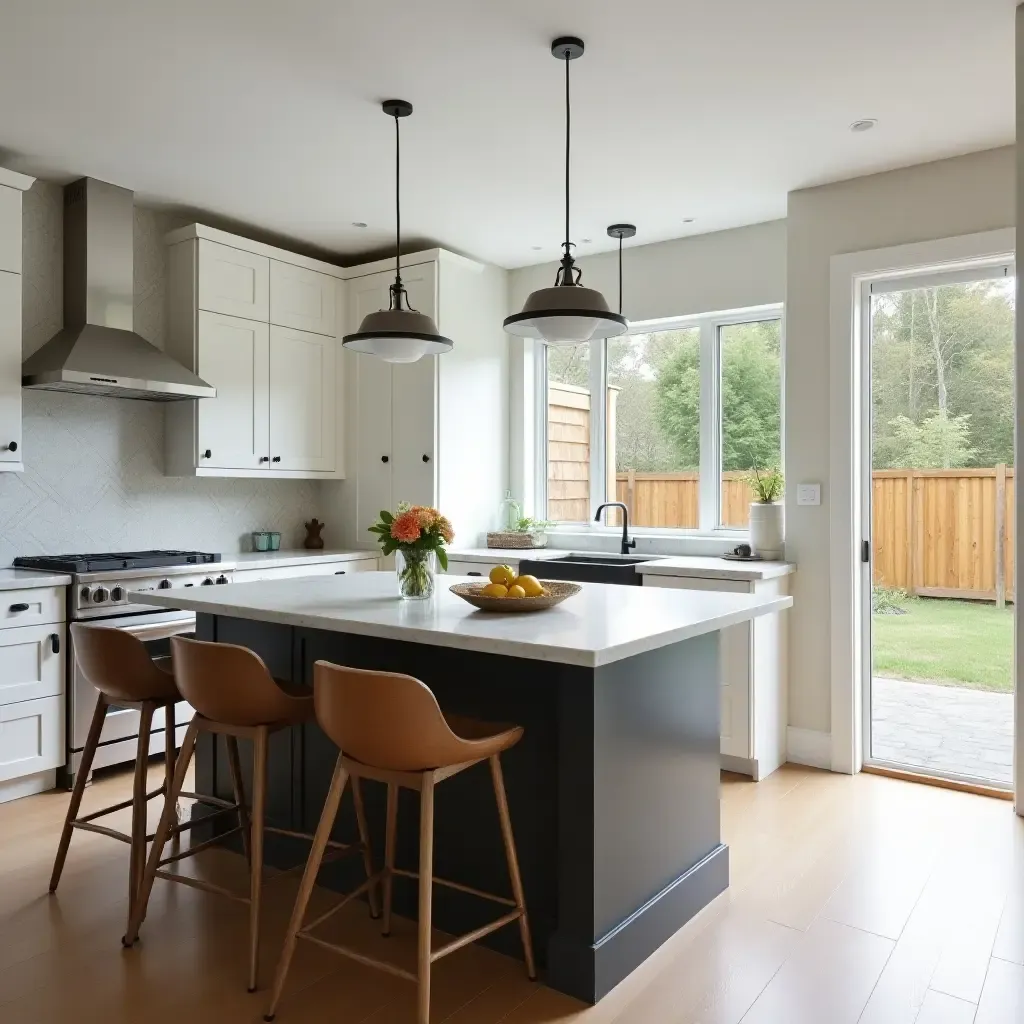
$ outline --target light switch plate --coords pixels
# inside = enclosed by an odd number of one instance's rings
[[[818,506],[821,502],[821,485],[818,483],[800,483],[797,487],[797,506]]]

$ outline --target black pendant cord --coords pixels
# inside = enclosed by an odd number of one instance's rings
[[[622,257],[623,243],[623,236],[620,232],[618,240],[619,244],[618,261],[618,274],[619,296],[618,311],[621,316],[622,313],[623,287],[623,261]]]
[[[396,207],[396,292],[395,299],[397,303],[397,308],[401,309],[401,291],[402,287],[401,278],[400,247],[401,234],[400,205],[400,136],[399,117],[397,112],[394,116],[396,135],[395,171]]]
[[[566,114],[565,124],[566,128],[565,163],[565,235],[564,246],[566,255],[570,255],[570,160],[571,126],[570,81],[570,57],[568,49],[565,53],[565,92]]]

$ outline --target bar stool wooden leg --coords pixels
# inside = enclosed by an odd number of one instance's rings
[[[77,818],[97,745],[105,718],[107,705],[104,695],[98,692],[93,716],[73,790],[53,867],[49,888],[50,893],[56,892],[65,862],[73,830],[72,822]]]
[[[417,1024],[429,1024],[431,953],[434,807],[434,778],[432,773],[423,773],[420,799],[420,829],[417,971],[418,981]]]
[[[238,807],[238,815],[244,852],[251,871],[252,864],[251,849],[251,825],[246,803],[245,791],[242,777],[237,738],[229,735],[225,736],[230,774],[232,782],[234,799]]]
[[[352,781],[354,806],[359,838],[363,848],[363,860],[366,877],[371,878],[374,872],[373,862],[365,811],[361,788],[361,780],[357,777],[353,777]],[[371,918],[377,920],[381,915],[378,886],[373,884],[367,892]]]
[[[391,931],[391,919],[394,869],[397,835],[398,786],[394,783],[387,783],[385,854],[385,871],[383,879],[383,909],[382,932],[383,936],[389,936]]]
[[[323,809],[297,895],[276,970],[271,999],[264,1017],[267,1022],[273,1021],[283,989],[307,907],[337,814],[348,776],[342,757],[339,753]]]
[[[175,722],[175,706],[172,702],[165,705],[165,743],[164,760],[165,770],[164,791],[165,795],[170,789],[173,779],[176,756],[175,733],[176,729]]]
[[[535,963],[523,889],[510,817],[499,756],[494,755],[489,758],[490,767],[513,893],[517,908],[520,912],[519,924],[528,976],[533,981],[536,977]]]
[[[200,724],[194,719],[189,725],[179,754],[176,760],[175,771],[170,791],[166,795],[159,825],[151,846],[150,852],[127,932],[122,941],[125,946],[132,946],[137,938],[148,907],[148,903],[164,847],[176,818],[176,806],[195,747]]]
[[[248,992],[256,992],[259,961],[260,922],[263,864],[263,847],[267,778],[267,763],[268,729],[264,726],[257,729],[253,743],[254,752],[253,773],[253,805],[250,826],[251,865],[250,872],[250,955]]]
[[[152,721],[156,705],[148,700],[141,704],[140,723],[134,774],[133,792],[129,881],[129,903],[127,925],[132,921],[132,914],[144,873],[146,861],[147,808],[147,773]]]

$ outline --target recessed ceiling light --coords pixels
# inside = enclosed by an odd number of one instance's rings
[[[877,124],[877,119],[872,118],[858,119],[851,123],[849,127],[851,132],[860,133],[865,132],[874,128]]]
[[[352,223],[353,227],[362,229],[367,227],[367,222],[362,222],[357,221]]]

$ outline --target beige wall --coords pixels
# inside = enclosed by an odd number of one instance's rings
[[[627,245],[623,252],[624,313],[630,320],[639,321],[725,310],[782,302],[785,294],[786,252],[786,221],[775,221],[751,226],[646,245]],[[585,285],[602,291],[613,309],[618,307],[618,251],[582,258],[578,261]],[[531,291],[553,284],[557,263],[512,270],[509,275],[510,307],[518,311]],[[644,225],[638,225],[637,241],[643,238]]]
[[[790,613],[791,641],[790,726],[825,732],[830,730],[829,494],[830,414],[829,406],[830,260],[835,255],[1011,227],[1015,224],[1015,149],[1007,147],[789,193],[787,227],[785,463],[787,472],[786,531],[787,556],[799,564],[793,580],[794,607]],[[796,482],[819,481],[823,484],[821,507],[798,507],[795,502]]]

